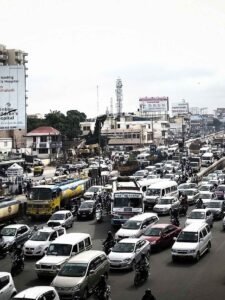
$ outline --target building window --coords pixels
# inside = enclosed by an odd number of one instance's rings
[[[35,144],[36,140],[36,137],[37,136],[33,137],[33,141]]]
[[[114,129],[114,125],[111,125],[111,129]]]
[[[129,129],[129,125],[126,125],[126,129]]]
[[[41,136],[40,138],[40,142],[47,142],[47,136]]]
[[[117,124],[117,128],[120,129],[120,124]]]
[[[4,141],[4,147],[7,147],[8,146],[8,142],[6,141]]]
[[[39,154],[48,154],[48,149],[46,148],[40,148],[39,150]]]
[[[140,134],[137,134],[137,139],[140,139]]]

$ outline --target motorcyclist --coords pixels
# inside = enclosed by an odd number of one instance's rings
[[[187,195],[185,194],[181,194],[181,197],[180,200],[181,198],[180,205],[186,208],[188,208],[188,202]]]
[[[143,272],[143,275],[147,275],[145,274],[144,273],[148,273],[149,266],[149,262],[144,253],[141,254],[141,259],[139,261],[136,265],[136,268],[141,270],[141,272]]]
[[[107,289],[107,285],[106,278],[104,275],[101,275],[100,280],[97,286],[97,291],[98,291],[100,295],[104,295]]]
[[[106,252],[108,252],[108,250],[114,246],[115,242],[113,235],[111,231],[108,231],[108,234],[106,239],[103,243],[104,248],[105,246]]]
[[[24,254],[22,245],[19,244],[17,245],[16,246],[13,256],[16,260],[21,261],[23,260]]]
[[[174,225],[179,226],[179,212],[178,208],[173,208],[171,211],[171,221]]]
[[[203,208],[203,203],[202,198],[199,198],[196,204],[196,208]]]
[[[142,300],[156,300],[156,299],[152,293],[150,289],[147,289],[145,292],[145,294],[142,298]]]

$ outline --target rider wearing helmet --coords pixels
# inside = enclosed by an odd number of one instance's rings
[[[141,271],[147,273],[149,268],[149,262],[146,256],[146,254],[142,253],[141,255],[141,259],[139,261],[136,266],[136,268],[141,269]]]
[[[115,242],[114,239],[113,235],[111,231],[108,231],[107,237],[105,241],[104,240],[103,245],[110,244],[110,245],[114,245]]]
[[[147,289],[145,292],[145,294],[142,298],[142,300],[156,300],[156,299],[153,294],[152,295],[151,289]]]
[[[100,294],[103,295],[104,295],[105,291],[106,293],[107,288],[107,284],[105,275],[101,275],[100,280],[98,284],[98,287],[97,287],[99,291]]]

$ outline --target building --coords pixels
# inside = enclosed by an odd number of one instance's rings
[[[33,155],[37,155],[38,158],[43,159],[48,159],[52,160],[58,157],[62,149],[62,146],[61,135],[59,131],[52,127],[45,126],[41,126],[27,133],[26,138],[26,144],[27,148],[31,148],[31,154]]]
[[[23,67],[24,85],[24,90],[22,91],[24,95],[24,107],[22,108],[24,111],[24,126],[19,127],[19,125],[14,128],[7,128],[0,127],[0,138],[7,139],[11,139],[11,143],[12,147],[11,151],[14,149],[18,150],[19,149],[24,149],[26,144],[25,136],[26,134],[26,112],[27,92],[26,87],[27,69],[26,65],[28,61],[27,60],[27,53],[21,50],[17,49],[7,49],[6,46],[0,44],[0,71],[8,67],[12,66]],[[0,116],[10,116],[17,115],[19,112],[10,112],[11,108],[8,102],[8,108],[2,107],[3,100],[0,102],[0,107],[1,109]],[[14,110],[18,110],[17,106]],[[0,100],[1,100],[1,93],[0,95]]]
[[[144,116],[148,115],[164,115],[169,113],[169,98],[167,97],[145,97],[139,99],[139,107],[140,115]]]
[[[122,113],[122,116],[108,115],[108,116],[102,128],[101,133],[103,136],[107,136],[108,140],[108,144],[109,148],[118,149],[130,150],[144,146],[148,146],[152,143],[163,144],[167,142],[168,136],[169,122],[161,119],[160,116],[145,117],[134,114],[128,114]],[[95,120],[91,119],[80,123],[82,135],[88,134],[90,130],[93,132],[95,124]]]
[[[189,103],[184,100],[181,100],[181,101],[177,103],[173,103],[171,109],[172,116],[185,116],[189,114]]]

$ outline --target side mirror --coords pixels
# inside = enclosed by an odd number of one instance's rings
[[[91,275],[95,273],[95,271],[94,270],[90,270],[89,273],[89,275]]]

